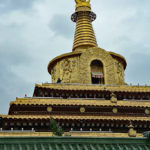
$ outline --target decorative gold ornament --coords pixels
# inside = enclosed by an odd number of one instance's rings
[[[50,112],[52,112],[52,107],[47,107],[47,111]]]
[[[118,109],[117,108],[113,108],[112,112],[113,110],[113,113],[117,113],[118,111]]]
[[[130,120],[130,125],[127,127],[129,127],[128,136],[131,137],[136,137],[137,133],[135,129],[134,131],[134,126],[133,126],[131,121]]]
[[[85,112],[85,108],[83,107],[81,107],[80,110],[81,113],[84,113]]]
[[[75,1],[77,5],[77,7],[80,6],[90,6],[90,0],[75,0]]]
[[[150,114],[150,110],[148,109],[146,109],[145,112],[146,115],[149,115]]]
[[[82,3],[86,3],[84,2],[89,3],[90,3],[90,0],[75,0],[75,1],[77,4]]]
[[[111,95],[111,102],[113,103],[117,103],[117,99],[115,94],[113,92]]]

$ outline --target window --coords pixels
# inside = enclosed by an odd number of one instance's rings
[[[98,60],[94,60],[93,62],[92,60],[91,67],[91,76],[92,84],[105,84],[104,81],[104,73],[103,66],[102,62]]]

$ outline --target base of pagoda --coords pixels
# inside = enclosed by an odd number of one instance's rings
[[[70,136],[77,137],[81,136],[86,137],[129,137],[128,133],[118,133],[102,132],[78,132],[72,131],[74,132],[65,132],[63,136]],[[27,137],[32,136],[34,137],[39,136],[37,137],[41,136],[40,137],[50,136],[54,136],[52,132],[31,132],[33,131],[22,132],[16,131],[12,132],[2,131],[4,132],[0,132],[0,137],[5,137],[3,136],[8,137],[9,135],[9,137],[13,136],[12,137],[16,136],[15,137],[17,136],[20,137],[26,136]],[[143,134],[139,133],[137,133],[136,137],[143,137]]]

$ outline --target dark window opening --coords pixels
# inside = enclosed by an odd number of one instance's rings
[[[104,77],[103,65],[101,61],[97,60],[93,60],[95,61],[92,61],[91,66],[91,78],[92,84],[105,84]]]

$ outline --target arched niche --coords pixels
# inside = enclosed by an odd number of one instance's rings
[[[104,70],[102,62],[98,60],[93,60],[91,63],[91,80],[92,84],[105,84],[104,75]]]

